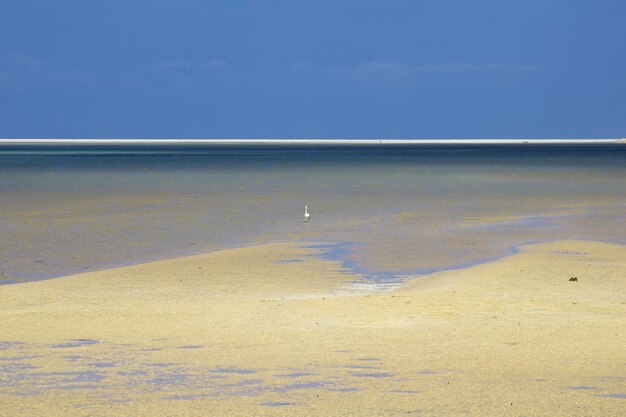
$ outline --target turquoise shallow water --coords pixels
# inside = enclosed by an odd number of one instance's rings
[[[270,241],[326,242],[332,245],[343,241],[339,256],[353,271],[380,277],[404,273],[425,273],[501,256],[520,244],[559,239],[589,239],[625,242],[626,184],[626,145],[555,145],[325,146],[236,146],[0,147],[0,281],[18,282]],[[308,225],[301,222],[305,203],[309,206],[313,219]]]

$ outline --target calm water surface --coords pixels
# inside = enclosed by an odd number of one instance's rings
[[[455,267],[507,254],[516,245],[558,239],[592,239],[626,243],[626,145],[547,145],[343,146],[339,147],[317,146],[220,146],[0,147],[0,282],[18,282],[269,241],[344,242],[342,256],[354,270],[370,273],[420,273]],[[311,224],[302,223],[304,205],[308,203],[312,216]]]

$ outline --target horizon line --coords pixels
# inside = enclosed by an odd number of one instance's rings
[[[500,139],[496,138],[472,139],[451,138],[447,139],[313,139],[268,139],[264,138],[252,139],[179,139],[171,138],[157,139],[153,138],[127,139],[119,138],[101,139],[79,138],[74,139],[64,138],[8,138],[0,140],[0,145],[143,145],[173,144],[182,145],[249,145],[253,144],[262,145],[311,145],[315,144],[338,145],[393,145],[462,144],[582,144],[605,143],[626,143],[626,138],[591,138],[585,139],[557,138],[532,138]]]

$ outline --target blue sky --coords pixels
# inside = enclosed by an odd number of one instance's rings
[[[359,0],[254,0],[1,0],[0,5],[0,137],[84,137],[277,138],[626,137],[626,0]]]

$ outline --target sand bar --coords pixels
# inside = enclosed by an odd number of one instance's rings
[[[626,344],[622,343],[626,322],[625,282],[626,246],[586,241],[564,241],[521,247],[518,253],[487,264],[420,277],[394,292],[368,293],[352,291],[357,276],[344,272],[338,263],[310,256],[317,251],[294,242],[242,248],[0,288],[0,367],[0,404],[7,415],[87,416],[92,415],[176,416],[291,415],[297,416],[494,415],[569,416],[574,415],[622,415],[626,399]]]
[[[577,139],[559,138],[495,139],[90,139],[86,138],[70,139],[44,139],[30,138],[28,139],[0,139],[0,146],[25,145],[94,145],[102,146],[111,145],[121,146],[162,145],[178,145],[182,146],[189,145],[269,145],[273,146],[314,145],[344,146],[377,145],[393,146],[410,145],[478,145],[531,144],[588,144],[625,143],[625,139],[615,138],[599,138]]]

